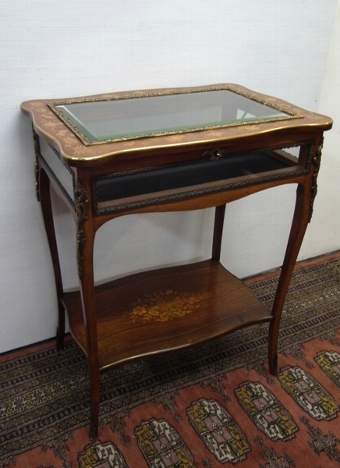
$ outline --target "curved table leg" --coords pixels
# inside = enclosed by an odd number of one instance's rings
[[[270,324],[269,331],[268,351],[269,367],[270,371],[273,375],[277,375],[277,347],[280,321],[286,295],[299,251],[306,231],[310,216],[310,203],[311,197],[309,184],[299,185],[297,189],[297,195],[295,208],[292,225],[289,237],[282,269],[279,280],[272,310],[273,318]]]
[[[53,265],[58,303],[58,324],[56,342],[57,349],[61,349],[63,347],[65,331],[65,310],[61,300],[63,292],[63,288],[61,272],[57,246],[51,202],[50,185],[50,181],[44,169],[39,165],[38,171],[39,173],[39,182],[38,186],[39,198],[41,205],[42,213],[50,251]]]
[[[222,236],[225,216],[226,204],[215,207],[215,212],[214,231],[213,235],[212,258],[219,261],[220,259],[221,252]]]
[[[100,395],[100,380],[97,331],[96,309],[94,283],[93,261],[95,234],[94,221],[92,213],[88,208],[89,202],[86,190],[78,180],[75,190],[75,204],[77,216],[77,252],[78,272],[80,283],[80,289],[82,304],[87,346],[86,353],[89,367],[90,385],[90,439],[96,438],[98,430]]]
[[[86,325],[87,345],[87,354],[90,378],[90,439],[96,438],[98,430],[100,395],[100,384],[99,361],[98,353],[97,330],[95,307],[95,298],[93,272],[93,256],[94,236],[87,232],[86,235],[86,240],[83,251],[83,260],[86,267],[80,280],[84,319]]]
[[[81,293],[83,308],[85,326],[87,339],[87,348],[86,352],[89,366],[90,388],[90,438],[92,439],[96,438],[98,430],[100,395],[100,380],[97,335],[97,327],[95,309],[95,303],[94,284],[92,271],[88,264],[92,265],[92,255],[90,251],[93,243],[87,236],[86,243],[86,247],[84,250],[84,264],[87,264],[87,268],[82,277],[80,282],[81,286]]]

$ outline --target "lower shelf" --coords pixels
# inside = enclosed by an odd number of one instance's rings
[[[272,320],[271,312],[257,300],[244,283],[229,272],[216,260],[209,260],[184,266],[167,268],[136,274],[101,285],[96,287],[96,314],[99,361],[99,367],[102,369],[140,357],[181,348],[219,336],[246,326]],[[68,314],[71,331],[76,341],[86,354],[86,332],[84,324],[80,292],[64,293],[63,301]]]

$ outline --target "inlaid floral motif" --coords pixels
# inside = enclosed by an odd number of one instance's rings
[[[199,308],[201,299],[200,295],[188,293],[184,291],[180,292],[170,289],[168,290],[145,295],[143,298],[139,298],[134,305],[131,315],[134,321],[142,319],[145,322],[152,320],[164,322],[167,321],[182,317],[193,312],[195,309]]]

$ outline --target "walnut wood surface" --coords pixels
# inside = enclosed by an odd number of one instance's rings
[[[96,287],[97,334],[99,355],[99,364],[101,368],[153,353],[172,350],[195,344],[254,323],[271,320],[271,312],[259,302],[242,282],[226,270],[218,261],[211,260],[195,264],[158,270],[134,275]],[[69,314],[69,320],[73,335],[82,348],[86,351],[86,339],[80,295],[77,291],[63,295],[63,299]],[[183,297],[193,299],[192,309],[182,315],[176,315],[182,305],[183,312]],[[141,304],[150,304],[144,309],[146,320],[141,316],[133,316],[133,310],[138,304],[139,298]],[[154,315],[155,301],[160,297],[165,299],[158,301],[158,309],[163,316],[160,321],[158,314]]]
[[[305,128],[308,132],[311,127],[326,130],[332,126],[332,120],[328,117],[308,111],[274,97],[258,93],[236,84],[223,83],[192,88],[181,88],[118,92],[77,98],[79,101],[93,99],[97,100],[147,96],[151,94],[174,93],[181,93],[193,91],[203,91],[207,89],[228,89],[252,99],[259,100],[270,106],[279,107],[290,114],[297,115],[301,117],[279,121],[265,122],[233,126],[224,128],[205,130],[173,135],[155,136],[104,144],[85,146],[79,139],[54,113],[49,107],[49,104],[56,102],[56,99],[34,100],[21,103],[22,112],[31,116],[36,131],[58,149],[66,164],[73,166],[99,166],[103,164],[107,164],[112,156],[118,162],[121,154],[125,160],[135,158],[138,153],[149,154],[156,151],[159,155],[162,151],[165,155],[170,147],[173,155],[177,147],[181,150],[190,147],[203,147],[213,149],[219,142],[235,144],[238,148],[239,140],[248,137],[254,138],[259,137],[269,142],[272,137],[278,142],[278,130],[287,138],[293,131],[301,133]],[[275,135],[271,136],[272,131]]]

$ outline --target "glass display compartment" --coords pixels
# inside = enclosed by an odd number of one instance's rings
[[[275,171],[279,174],[285,175],[285,170],[289,167],[297,167],[297,159],[285,152],[273,151],[252,152],[236,155],[230,154],[215,160],[202,160],[167,166],[148,168],[104,176],[94,179],[94,188],[96,212],[101,213],[121,211],[130,207],[139,207],[151,205],[155,203],[159,204],[173,200],[177,200],[189,198],[196,194],[202,193],[207,194],[222,191],[236,180],[240,181],[244,177],[243,183],[247,185],[255,182],[255,177],[259,178],[264,175]],[[221,154],[224,150],[216,150],[216,154]]]
[[[92,144],[158,135],[186,132],[259,122],[292,118],[298,116],[289,113],[274,105],[270,105],[259,100],[254,99],[227,89],[208,89],[203,91],[133,96],[127,96],[122,98],[94,100],[68,100],[50,104],[51,109],[80,137],[85,144]]]

